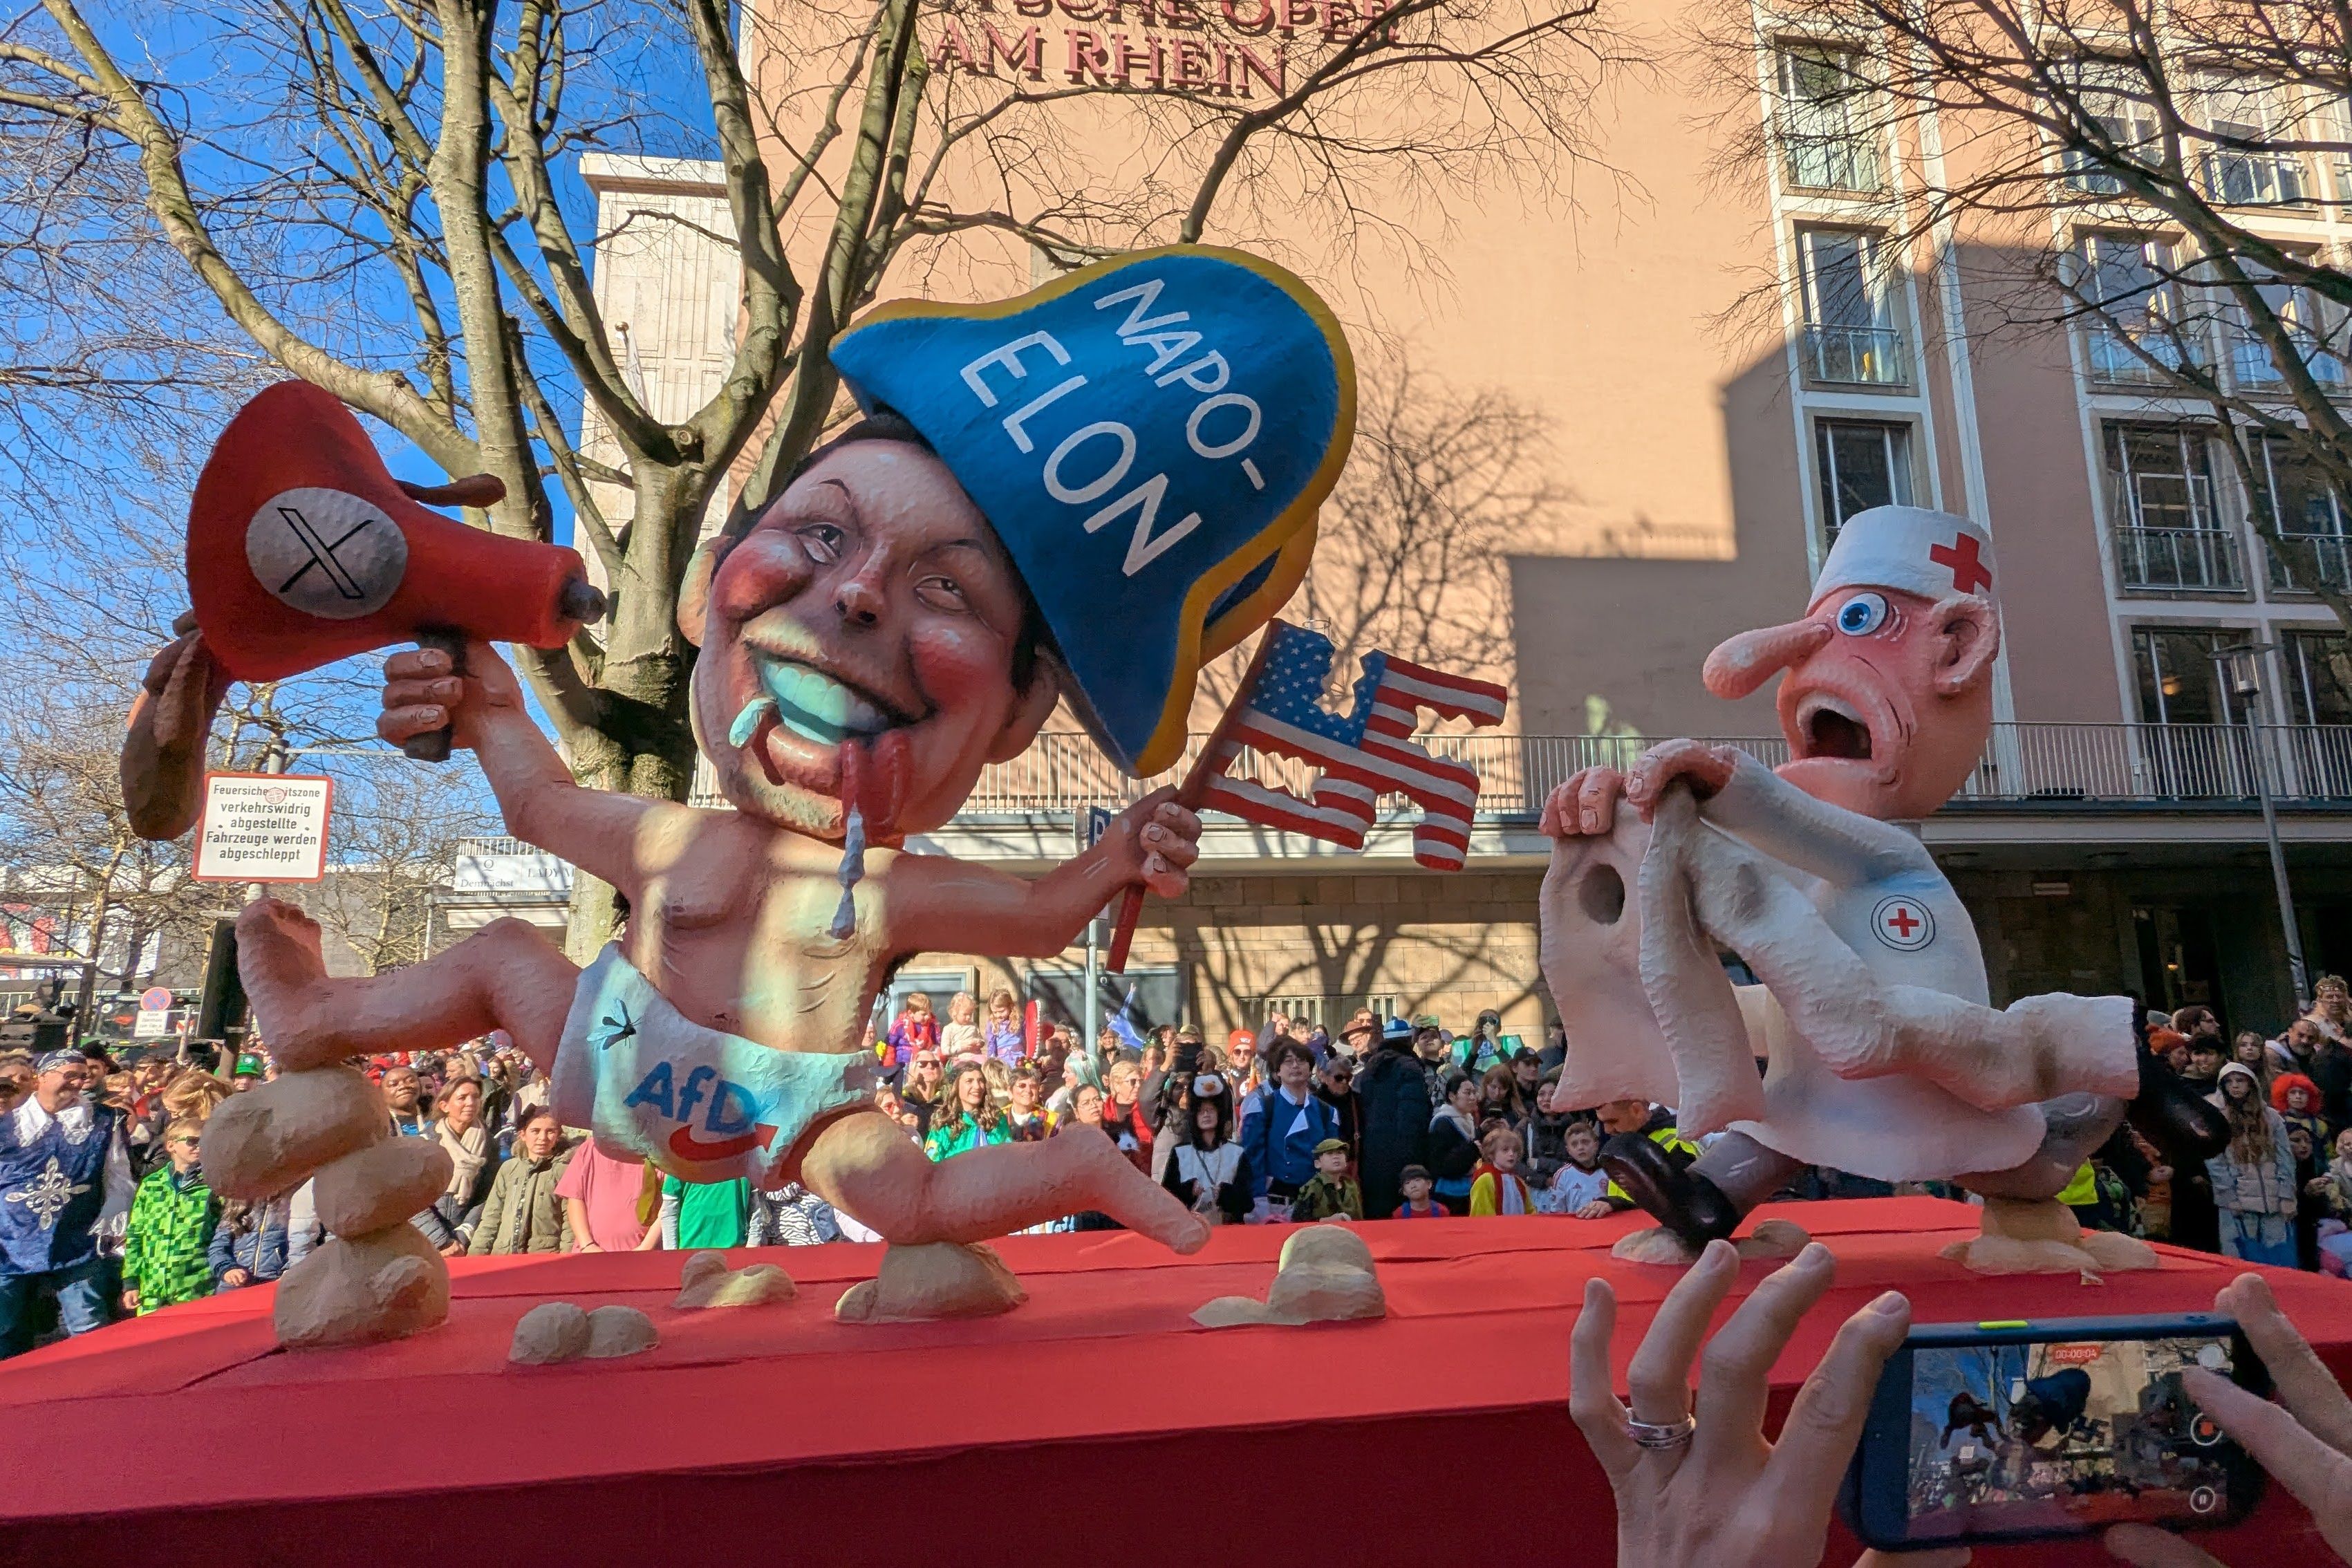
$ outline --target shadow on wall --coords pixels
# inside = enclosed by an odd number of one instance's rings
[[[1609,721],[1649,738],[1778,733],[1769,688],[1734,704],[1709,696],[1699,681],[1706,653],[1727,636],[1799,614],[1811,586],[1801,490],[1806,477],[1795,448],[1784,358],[1777,346],[1725,385],[1720,399],[1724,446],[1717,453],[1695,432],[1690,460],[1725,464],[1732,506],[1734,554],[1730,561],[1513,555],[1508,561],[1516,643],[1517,724],[1524,733],[1583,735],[1592,728],[1595,697],[1606,703]]]

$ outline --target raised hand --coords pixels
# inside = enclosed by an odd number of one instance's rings
[[[1555,838],[1605,836],[1612,830],[1616,803],[1623,792],[1624,776],[1615,768],[1601,765],[1580,770],[1549,795],[1539,819],[1539,832]]]
[[[1813,1568],[1822,1557],[1833,1498],[1861,1434],[1881,1369],[1908,1331],[1911,1308],[1899,1293],[1885,1293],[1849,1318],[1800,1391],[1776,1444],[1762,1436],[1771,1367],[1835,1276],[1834,1258],[1816,1243],[1763,1281],[1710,1341],[1706,1328],[1738,1277],[1738,1255],[1728,1242],[1714,1241],[1665,1299],[1628,1369],[1631,1409],[1612,1392],[1609,1352],[1616,1316],[1613,1292],[1603,1279],[1590,1281],[1571,1341],[1570,1412],[1610,1479],[1618,1518],[1618,1562],[1658,1568]],[[1690,1379],[1695,1362],[1700,1372],[1695,1417]]]
[[[1689,739],[1664,742],[1644,753],[1626,777],[1624,794],[1646,822],[1651,819],[1666,787],[1678,780],[1687,784],[1696,798],[1703,801],[1720,791],[1729,782],[1741,754],[1735,747],[1707,745]]]
[[[2264,1279],[2249,1272],[2232,1280],[2217,1294],[2215,1310],[2236,1320],[2272,1375],[2279,1404],[2266,1402],[2219,1374],[2199,1368],[2184,1373],[2183,1384],[2194,1401],[2309,1510],[2321,1536],[2340,1559],[2352,1560],[2352,1401],[2281,1310]],[[2221,1562],[2196,1546],[2152,1527],[2130,1524],[2109,1531],[2105,1542],[2112,1555],[2142,1568],[2221,1568]]]
[[[1180,898],[1189,886],[1190,868],[1198,858],[1201,821],[1195,813],[1176,803],[1172,787],[1156,790],[1120,814],[1114,823],[1109,836],[1125,858],[1126,881],[1140,880],[1152,893],[1163,899]]]
[[[436,648],[415,648],[393,655],[385,661],[383,708],[377,721],[378,735],[395,745],[450,725],[453,747],[470,749],[480,743],[483,725],[507,714],[524,715],[521,690],[510,668],[488,643],[470,641],[465,650],[465,674],[453,674],[450,656]]]
[[[150,840],[175,838],[192,826],[201,803],[202,776],[211,723],[232,681],[207,647],[191,610],[173,620],[174,638],[152,657],[132,706],[119,767],[127,812],[134,831]]]

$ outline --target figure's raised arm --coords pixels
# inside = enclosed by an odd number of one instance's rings
[[[190,611],[173,622],[174,639],[155,654],[131,708],[120,765],[124,801],[131,827],[142,837],[163,841],[177,837],[193,825],[200,807],[210,726],[232,681],[209,651]]]
[[[489,645],[477,641],[467,644],[463,673],[454,673],[446,652],[421,647],[388,658],[378,734],[394,744],[448,726],[454,747],[473,750],[492,787],[509,833],[634,895],[642,879],[637,853],[648,816],[688,812],[682,805],[581,787],[530,714],[513,671]]]
[[[1916,838],[1903,829],[1818,799],[1782,778],[1751,754],[1732,747],[1707,746],[1694,741],[1674,741],[1655,746],[1638,762],[1626,779],[1625,796],[1648,818],[1668,783],[1685,782],[1701,803],[1702,819],[1734,834],[1768,856],[1829,881],[1853,885],[1933,864]]]
[[[1173,790],[1163,787],[1118,815],[1097,845],[1041,877],[1027,879],[940,856],[904,855],[893,861],[883,910],[884,940],[893,951],[964,951],[1009,957],[1053,957],[1064,952],[1097,913],[1128,887],[1140,883],[1163,899],[1180,897],[1189,885],[1189,869],[1198,856],[1199,817],[1173,801]]]

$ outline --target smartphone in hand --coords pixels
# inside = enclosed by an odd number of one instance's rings
[[[2263,1395],[2269,1392],[2269,1376],[2232,1320],[2209,1312],[2141,1317],[1997,1321],[1917,1325],[1885,1370],[1839,1501],[1842,1516],[1866,1545],[1889,1550],[2094,1534],[2119,1522],[2141,1522],[2173,1528],[2228,1525],[2243,1518],[2260,1499],[2265,1478],[2260,1467],[2194,1403],[2181,1379],[2186,1369],[2202,1366]]]

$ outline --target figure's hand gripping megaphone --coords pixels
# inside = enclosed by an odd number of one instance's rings
[[[224,429],[198,479],[190,510],[186,562],[192,604],[205,642],[232,678],[247,681],[274,680],[377,647],[413,640],[458,654],[467,637],[554,648],[604,613],[604,596],[588,581],[583,559],[569,548],[501,536],[446,518],[415,500],[389,472],[354,416],[331,394],[299,380],[272,385],[252,399]],[[425,761],[447,756],[446,730],[415,739],[404,749]],[[463,481],[427,496],[474,500],[488,487]]]

